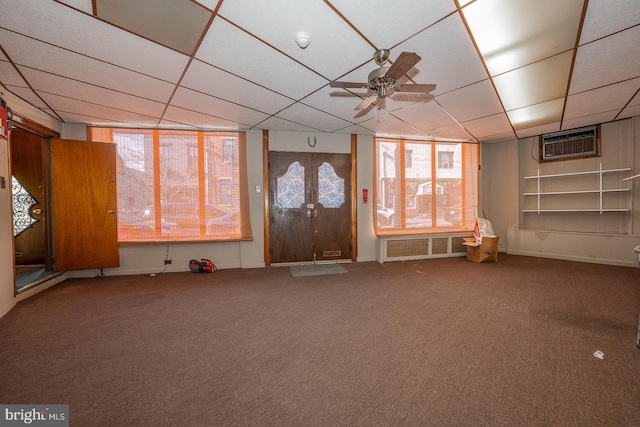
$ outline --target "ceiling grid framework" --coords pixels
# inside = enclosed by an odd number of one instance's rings
[[[421,139],[494,142],[592,125],[640,115],[640,10],[636,0],[474,0],[397,0],[392,7],[379,7],[365,0],[284,0],[257,2],[250,0],[182,0],[173,2],[81,0],[22,0],[4,8],[0,18],[0,91],[9,92],[60,121],[87,125],[220,130],[268,130],[360,134]],[[398,82],[402,84],[437,85],[429,94],[395,92],[359,112],[353,109],[372,93],[361,89],[331,88],[330,81],[366,82],[370,72],[377,68],[373,55],[379,49],[391,49],[389,63],[395,62],[402,52],[414,52],[422,58]],[[295,35],[303,30],[311,35],[311,44],[302,50],[295,42]]]

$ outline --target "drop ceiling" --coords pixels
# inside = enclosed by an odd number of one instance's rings
[[[61,122],[116,126],[188,129],[250,129],[380,135],[424,139],[493,142],[582,127],[640,115],[640,9],[636,0],[428,0],[365,0],[220,0],[21,0],[3,9],[0,19],[0,91],[11,93]],[[377,67],[372,54],[382,48],[391,50],[391,63],[404,51],[416,53],[422,58],[401,80],[406,84],[436,84],[431,94],[395,93],[359,112],[353,109],[368,95],[365,90],[330,88],[330,80],[366,82],[368,74]],[[303,31],[311,36],[311,44],[302,50],[295,42],[296,34]]]

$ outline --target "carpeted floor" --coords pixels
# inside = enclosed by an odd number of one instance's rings
[[[636,346],[640,298],[640,269],[499,254],[499,263],[478,264],[459,258],[389,263],[355,263],[345,265],[347,275],[292,277],[287,268],[220,270],[213,274],[171,273],[150,277],[140,276],[70,279],[22,302],[0,320],[0,403],[69,403],[71,426],[427,426],[631,426],[640,424],[640,351]],[[596,350],[604,352],[604,361],[593,356]]]

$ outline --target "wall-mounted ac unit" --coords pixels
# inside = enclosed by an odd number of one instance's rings
[[[593,126],[591,127],[571,130],[542,135],[540,139],[540,162],[549,161],[600,156],[600,131],[599,126]]]

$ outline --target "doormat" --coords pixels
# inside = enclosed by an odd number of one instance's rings
[[[345,273],[348,271],[340,264],[311,264],[309,265],[300,265],[290,266],[290,271],[291,275],[295,277],[304,276],[312,276],[327,275]]]

